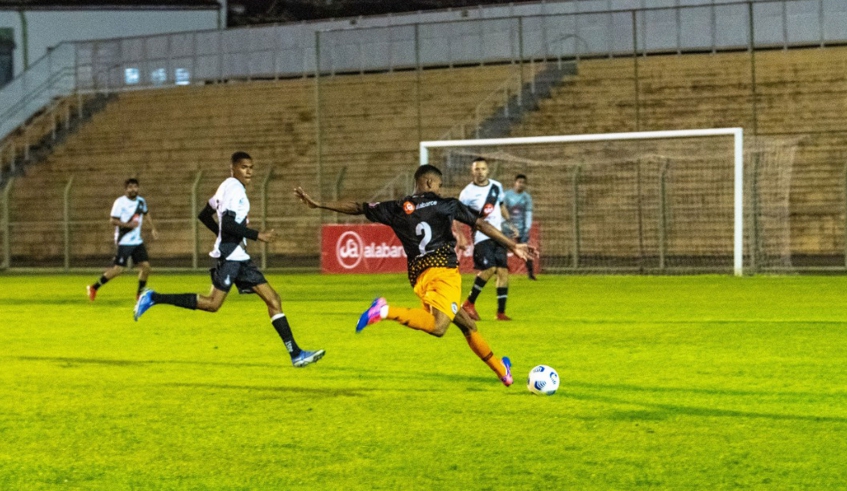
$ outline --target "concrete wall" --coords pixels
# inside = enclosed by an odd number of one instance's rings
[[[24,13],[28,32],[28,60],[31,64],[46,54],[48,49],[64,41],[72,41],[158,34],[177,32],[217,29],[219,20],[219,12],[215,10],[172,10],[138,11],[117,10],[107,11],[81,11],[66,10],[64,11],[28,11]],[[14,29],[16,47],[14,61],[14,72],[17,77],[24,69],[24,44],[22,36],[23,28],[21,13],[14,11],[0,11],[0,26]]]

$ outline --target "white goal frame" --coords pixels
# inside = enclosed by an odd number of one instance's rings
[[[639,140],[694,137],[734,136],[734,234],[733,255],[735,276],[743,276],[743,244],[744,240],[743,205],[743,178],[744,174],[743,151],[743,128],[714,128],[710,129],[676,130],[615,133],[502,138],[455,140],[425,141],[420,142],[420,165],[429,164],[429,148],[520,145],[525,144],[589,142],[621,140]]]

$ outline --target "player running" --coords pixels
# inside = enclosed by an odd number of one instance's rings
[[[141,235],[142,225],[146,217],[151,227],[152,236],[154,240],[158,238],[158,232],[151,217],[146,200],[139,195],[139,182],[134,178],[130,178],[125,181],[125,195],[116,199],[111,210],[110,219],[110,224],[115,226],[115,240],[117,251],[113,261],[113,266],[105,271],[96,283],[87,286],[86,291],[90,300],[94,302],[98,290],[107,282],[123,273],[128,264],[128,259],[132,258],[134,264],[139,268],[137,299],[145,288],[151,269],[147,251]]]
[[[290,355],[293,367],[302,367],[317,361],[324,356],[325,350],[303,351],[296,343],[287,319],[281,308],[281,299],[252,261],[246,249],[247,239],[270,243],[276,239],[275,231],[258,231],[247,227],[250,204],[246,192],[246,186],[251,182],[254,166],[251,156],[245,152],[235,152],[231,158],[231,177],[224,181],[197,218],[217,236],[214,249],[209,255],[217,259],[217,266],[210,270],[212,278],[212,288],[209,296],[194,294],[163,294],[150,290],[143,291],[135,307],[134,316],[136,320],[155,304],[167,304],[189,309],[216,312],[222,305],[233,284],[241,294],[256,293],[266,303],[271,321]],[[213,218],[216,213],[218,219],[217,224]]]
[[[526,244],[517,244],[478,216],[455,198],[444,198],[438,195],[442,182],[442,173],[435,166],[425,165],[418,168],[415,174],[416,187],[413,195],[394,201],[375,203],[343,202],[317,203],[298,186],[294,192],[309,208],[320,208],[351,215],[365,215],[369,220],[390,226],[402,243],[408,259],[408,278],[415,292],[422,301],[423,307],[413,309],[390,306],[385,298],[377,298],[361,316],[355,329],[359,333],[367,326],[384,319],[391,319],[413,329],[420,330],[437,337],[443,336],[451,322],[455,323],[463,333],[472,351],[495,372],[500,380],[507,386],[512,385],[511,362],[507,357],[497,358],[477,330],[475,322],[458,306],[461,299],[461,281],[455,249],[456,240],[452,232],[452,224],[454,219],[486,233],[525,260],[531,251]]]
[[[461,307],[475,320],[481,319],[474,305],[478,296],[492,276],[496,276],[496,291],[498,303],[496,319],[502,321],[512,320],[505,312],[508,295],[509,274],[507,252],[505,247],[497,241],[491,239],[489,234],[482,233],[480,228],[473,235],[474,248],[473,252],[474,268],[479,271],[469,295]],[[473,210],[481,218],[500,231],[504,220],[509,221],[509,214],[504,204],[504,192],[501,182],[489,178],[489,167],[485,158],[479,157],[473,161],[471,166],[473,181],[464,188],[458,200]]]

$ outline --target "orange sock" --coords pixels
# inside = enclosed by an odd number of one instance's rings
[[[421,308],[413,309],[394,307],[389,306],[388,310],[387,319],[394,320],[410,328],[423,331],[431,334],[435,329],[435,318],[432,314]]]
[[[506,368],[501,359],[494,356],[493,352],[487,343],[478,332],[473,332],[466,336],[466,340],[472,351],[496,373],[499,379],[506,375]]]

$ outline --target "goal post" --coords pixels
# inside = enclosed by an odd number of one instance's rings
[[[733,221],[732,236],[732,270],[737,277],[744,273],[745,235],[745,192],[744,141],[742,128],[714,128],[702,129],[636,132],[524,137],[460,140],[420,141],[420,165],[431,163],[438,165],[432,155],[434,151],[475,153],[485,156],[488,150],[497,149],[497,159],[514,147],[531,148],[535,146],[545,146],[549,149],[541,160],[547,159],[548,166],[552,167],[558,158],[555,151],[551,151],[551,146],[587,143],[614,144],[618,142],[669,140],[676,139],[697,139],[715,137],[732,138],[732,146],[723,160],[732,157],[732,217]],[[540,157],[534,156],[502,157],[517,162],[538,162]],[[509,175],[499,179],[507,190],[510,186]],[[686,160],[685,151],[679,151],[676,160]],[[575,215],[577,215],[577,197],[573,197]],[[575,159],[575,154],[571,153],[561,159]],[[577,188],[577,178],[573,177],[573,188]],[[579,243],[579,232],[574,232],[577,237],[574,242]],[[639,164],[639,187],[642,178]],[[625,153],[629,150],[619,149],[618,154]],[[574,174],[579,176],[579,166]],[[579,227],[576,223],[573,228],[578,231]],[[641,197],[639,196],[639,209],[641,206]],[[641,216],[639,211],[639,228]]]

